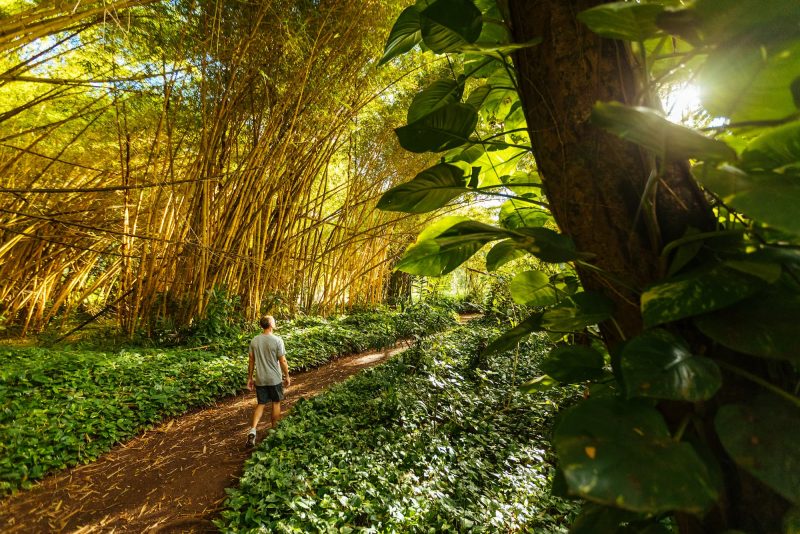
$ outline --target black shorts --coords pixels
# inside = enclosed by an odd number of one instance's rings
[[[258,404],[266,404],[270,402],[279,402],[284,399],[283,385],[280,383],[276,385],[261,386],[255,385]]]

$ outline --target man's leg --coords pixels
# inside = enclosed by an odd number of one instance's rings
[[[252,417],[251,425],[251,429],[255,429],[263,414],[265,406],[264,404],[257,404]]]
[[[280,401],[276,402],[272,402],[272,417],[271,426],[273,429],[276,428],[277,424],[281,417],[281,405]]]

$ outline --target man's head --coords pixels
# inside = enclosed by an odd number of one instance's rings
[[[275,320],[273,316],[266,315],[268,316],[262,316],[259,320],[259,324],[263,330],[275,327]]]

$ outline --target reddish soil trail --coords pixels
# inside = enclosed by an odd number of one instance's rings
[[[250,451],[244,445],[255,398],[254,392],[221,400],[213,407],[193,411],[168,421],[115,448],[95,462],[60,472],[45,479],[30,491],[22,492],[0,503],[0,533],[70,532],[74,533],[113,532],[215,532],[212,522],[225,498],[225,488],[235,485]],[[319,368],[295,375],[282,407],[287,411],[299,398],[313,396],[363,369],[373,366],[407,347],[396,347],[390,350],[366,352],[340,358]],[[268,417],[264,416],[259,431],[266,428]]]

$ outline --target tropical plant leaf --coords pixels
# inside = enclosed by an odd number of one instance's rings
[[[641,4],[626,2],[615,2],[597,6],[579,13],[577,18],[586,25],[595,33],[605,38],[633,41],[642,41],[660,34],[661,30],[656,24],[656,18],[664,10],[664,6],[659,4]]]
[[[641,295],[641,307],[645,326],[650,327],[724,308],[753,295],[764,287],[764,281],[721,265],[709,269],[705,268],[686,273],[660,284],[653,286]]]
[[[594,125],[605,129],[624,139],[637,144],[660,156],[675,159],[683,159],[694,158],[702,160],[736,160],[736,152],[722,141],[709,138],[691,129],[670,122],[650,108],[626,106],[615,102],[596,103],[592,112],[592,121]]]
[[[559,385],[558,381],[547,375],[541,375],[526,382],[519,386],[521,391],[525,393],[534,393],[548,390]]]
[[[420,12],[421,32],[423,41],[433,52],[438,53],[457,51],[462,45],[476,42],[481,33],[483,23],[481,11],[469,0],[435,0]]]
[[[387,40],[382,58],[379,62],[379,65],[384,63],[399,55],[406,53],[422,40],[420,20],[420,15],[418,9],[413,5],[408,7],[400,14],[393,27]]]
[[[704,165],[693,173],[703,185],[716,194],[728,205],[739,210],[749,217],[794,234],[800,234],[800,173],[796,172],[776,173],[772,172],[746,173],[734,167],[725,165],[717,169]]]
[[[572,239],[567,236],[543,227],[523,227],[515,229],[515,231],[525,236],[517,239],[527,251],[543,261],[553,263],[561,263],[574,260],[579,257]]]
[[[525,227],[532,227],[543,226],[547,221],[552,219],[551,215],[540,207],[532,205],[524,200],[518,200],[512,199],[507,201],[501,206],[499,214],[499,222],[501,226],[512,230]]]
[[[513,260],[524,256],[527,253],[512,239],[506,239],[494,245],[487,254],[486,259],[487,270],[491,272],[497,270],[505,264]]]
[[[592,347],[575,345],[557,347],[551,351],[548,357],[541,363],[541,369],[548,375],[562,383],[577,383],[596,379],[603,376],[604,356]]]
[[[402,147],[409,151],[418,153],[429,152],[440,152],[461,146],[469,142],[469,135],[474,131],[478,118],[477,112],[471,106],[460,103],[444,105],[431,113],[408,125],[395,129],[399,141]]]
[[[512,349],[521,341],[534,332],[541,331],[542,327],[541,322],[543,313],[534,313],[516,326],[502,334],[501,336],[490,343],[483,352],[486,355],[503,352]]]
[[[795,504],[800,504],[800,408],[774,396],[766,394],[747,404],[734,404],[723,406],[719,411],[715,419],[715,428],[726,451],[737,464],[767,485]]]
[[[718,48],[712,52],[698,74],[698,85],[703,88],[700,96],[705,109],[713,115],[728,118],[733,122],[776,120],[783,119],[797,112],[791,88],[793,82],[800,70],[800,40],[777,49],[762,48],[748,43],[733,43]]]
[[[790,288],[775,287],[730,307],[708,314],[697,317],[693,320],[702,333],[724,346],[742,353],[768,358],[789,360],[800,363],[800,350],[798,350],[798,326],[797,319],[800,315],[800,295]]]
[[[502,229],[475,221],[467,220],[453,225],[434,235],[429,234],[425,235],[421,234],[416,243],[409,247],[405,254],[397,264],[396,269],[407,273],[428,276],[441,276],[450,272],[472,256],[486,244],[492,241],[508,237],[508,232]]]
[[[556,302],[556,297],[555,290],[551,284],[548,275],[540,271],[524,271],[516,275],[509,284],[509,290],[514,301],[519,304],[533,306],[547,306]]]
[[[644,397],[695,402],[711,398],[721,386],[721,376],[719,368],[712,360],[692,354],[683,340],[665,330],[655,329],[647,331],[628,341],[622,350],[620,365],[628,397]]]
[[[545,312],[542,319],[542,325],[545,329],[558,332],[578,332],[589,326],[597,324],[611,317],[614,310],[613,301],[598,293],[580,292],[571,296],[560,305]]]
[[[610,533],[619,534],[619,526],[623,523],[628,523],[642,516],[641,515],[625,510],[613,507],[603,506],[590,502],[586,502],[583,506],[579,515],[570,527],[569,534],[585,534]]]
[[[655,513],[678,510],[700,515],[716,501],[719,492],[708,468],[690,445],[673,440],[661,415],[653,408],[643,403],[615,398],[591,398],[563,412],[554,434],[553,441],[570,493],[601,504],[638,512]]]
[[[466,177],[460,168],[450,164],[441,163],[423,171],[410,181],[392,188],[383,194],[377,205],[379,209],[390,211],[397,211],[411,213],[423,213],[439,209],[458,196],[468,191]]]
[[[464,88],[463,80],[443,79],[435,81],[415,96],[409,107],[407,115],[407,122],[412,123],[422,118],[435,110],[440,108],[446,105],[459,102],[462,96]]]
[[[769,170],[778,169],[788,165],[797,165],[800,161],[800,122],[794,122],[789,124],[774,128],[750,142],[742,153],[741,158],[742,167],[746,170]]]

